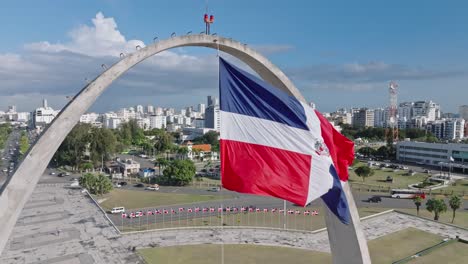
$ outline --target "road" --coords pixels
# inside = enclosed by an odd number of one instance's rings
[[[14,127],[8,138],[5,142],[5,147],[0,154],[1,158],[0,171],[0,187],[7,180],[9,176],[11,176],[16,168],[19,152],[19,147],[18,143],[21,135],[21,130]]]

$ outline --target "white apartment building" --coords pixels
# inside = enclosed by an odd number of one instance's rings
[[[382,108],[377,108],[375,109],[374,110],[374,127],[381,127],[379,128],[385,127],[387,122],[386,121],[386,117],[387,117],[386,113],[386,109]]]
[[[124,177],[126,177],[133,174],[134,175],[139,173],[140,168],[140,164],[137,162],[133,160],[129,159],[121,160],[122,159],[117,159],[116,161]]]
[[[468,173],[468,144],[452,143],[431,143],[407,141],[402,141],[397,143],[397,161],[407,162],[422,163],[428,165],[446,167],[452,165],[454,169],[458,168],[459,171]],[[453,162],[451,162],[451,157],[453,158]]]
[[[202,115],[205,114],[206,105],[201,103],[202,104],[198,104],[198,113],[199,111]]]
[[[87,123],[89,124],[94,123],[99,120],[100,115],[96,113],[88,113],[81,115],[80,120],[81,123]]]
[[[112,118],[105,119],[105,121],[103,123],[104,127],[111,129],[115,129],[119,128],[119,127],[122,122],[123,121],[119,118],[115,117],[110,117]]]
[[[353,126],[358,127],[373,127],[374,125],[374,110],[366,108],[362,108],[357,111],[354,112],[353,117]]]
[[[135,120],[138,126],[144,130],[148,130],[150,127],[150,119],[148,118],[142,118],[140,117]]]
[[[462,140],[465,136],[465,119],[442,119],[430,122],[426,126],[426,130],[430,132],[435,135],[438,139],[453,140]]]
[[[142,105],[138,105],[134,108],[136,108],[136,112],[142,114],[144,113],[144,109]]]
[[[147,105],[147,108],[146,109],[148,114],[153,114],[154,112],[154,107],[151,105]]]
[[[163,129],[167,127],[166,117],[161,115],[153,115],[149,116],[149,125],[150,129],[156,128],[159,129]]]
[[[59,111],[57,111],[48,106],[47,101],[45,98],[43,101],[43,106],[38,108],[37,109],[33,111],[32,124],[34,129],[36,129],[40,131],[53,121],[54,118],[58,115]]]

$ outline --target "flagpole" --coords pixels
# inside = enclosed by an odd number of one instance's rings
[[[283,205],[284,209],[283,214],[283,229],[286,229],[286,200],[283,200],[284,204]]]

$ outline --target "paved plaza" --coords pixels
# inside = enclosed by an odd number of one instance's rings
[[[143,263],[139,256],[134,253],[131,248],[158,247],[191,244],[219,243],[238,244],[250,243],[255,244],[272,245],[310,249],[325,252],[330,252],[328,237],[326,230],[313,232],[276,230],[257,228],[231,228],[227,227],[222,230],[218,228],[203,228],[171,229],[132,233],[121,235],[111,224],[90,198],[79,190],[67,189],[65,183],[44,184],[38,184],[32,196],[26,204],[3,253],[0,257],[0,263],[79,263],[83,264],[100,263]],[[373,239],[410,227],[416,228],[445,237],[460,237],[468,240],[468,230],[396,212],[389,212],[378,216],[367,218],[362,222],[364,231],[369,240]]]
[[[0,263],[79,263],[83,264],[102,263],[141,263],[140,258],[119,240],[120,234],[113,228],[91,200],[79,190],[66,189],[64,184],[38,184],[32,196],[25,206],[3,253],[0,258]]]

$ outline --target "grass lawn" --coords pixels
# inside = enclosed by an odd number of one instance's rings
[[[456,216],[453,224],[459,226],[466,228],[468,228],[468,211],[460,209],[456,211]],[[451,211],[449,207],[449,210],[446,212],[440,215],[439,221],[444,223],[448,223],[451,224],[452,216],[452,209]],[[424,203],[422,207],[421,205],[419,216],[431,219],[433,219],[434,215],[426,210],[425,207]],[[396,209],[399,211],[405,212],[411,214],[416,215],[416,209]]]
[[[251,264],[262,263],[275,264],[292,263],[296,264],[325,263],[332,263],[330,254],[321,252],[299,249],[280,247],[252,245],[224,245],[225,264]],[[221,245],[191,245],[189,246],[180,246],[160,248],[152,248],[144,249],[137,251],[141,254],[148,264],[164,263],[177,264],[216,264],[221,263]]]
[[[251,245],[224,245],[225,264],[232,263],[267,263],[271,264],[294,263],[331,263],[331,258],[330,254],[320,252],[282,247]],[[377,264],[382,263],[389,263],[399,260],[436,244],[442,241],[441,237],[413,228],[409,228],[368,242],[371,253],[372,262]],[[138,251],[149,264],[155,263],[188,264],[200,264],[221,263],[221,245],[189,245],[171,247],[142,249]],[[467,245],[457,245],[462,243],[458,243],[441,248],[441,252],[435,251],[428,256],[427,260],[419,263],[463,263],[461,262],[451,262],[443,261],[448,254],[452,254],[449,259],[454,261],[461,260],[466,257]],[[433,254],[442,261],[436,260],[430,257]],[[457,252],[464,250],[464,252]]]
[[[372,263],[377,264],[381,263],[384,264],[390,263],[404,258],[434,245],[442,241],[442,237],[413,228],[408,228],[370,241],[368,242]]]
[[[419,257],[408,262],[408,263],[412,264],[441,263],[453,264],[458,263],[465,263],[468,259],[468,244],[460,242],[454,242],[442,247],[438,248],[426,255]]]
[[[309,230],[310,231],[316,230],[325,227],[325,222],[324,215],[320,214],[316,216],[292,215],[286,215],[286,217],[278,213],[272,213],[254,212],[252,213],[242,213],[223,215],[223,222],[225,226],[252,226],[276,228],[283,228],[285,223],[287,229]],[[116,223],[123,232],[138,231],[142,230],[155,229],[202,226],[221,226],[221,216],[201,217],[190,219],[182,219],[179,221],[178,215],[172,215],[172,222],[169,214],[165,219],[164,223],[153,223],[148,225],[147,219],[145,216],[137,220],[130,220],[126,219],[123,227],[119,226],[123,223]],[[387,210],[386,208],[358,208],[361,217],[378,213]],[[320,212],[321,208],[308,208],[308,210],[317,210]],[[200,212],[198,215],[202,215]]]
[[[198,202],[219,200],[222,196],[208,195],[182,194],[166,193],[147,191],[121,190],[119,189],[113,189],[110,193],[98,198],[100,199],[107,198],[101,205],[104,209],[108,210],[114,207],[121,206],[125,207],[127,209],[131,209],[151,207],[155,207],[165,205],[169,205],[184,204]],[[225,195],[224,198],[228,198]]]
[[[374,175],[366,178],[364,182],[363,182],[362,178],[357,176],[353,170],[349,171],[350,176],[349,180],[352,185],[365,185],[380,186],[388,188],[407,188],[409,184],[411,184],[423,181],[429,175],[421,173],[417,173],[412,176],[406,176],[407,170],[400,170],[394,173],[393,169],[385,168],[380,169],[380,168],[373,167]],[[386,182],[387,175],[393,177],[393,182]],[[353,167],[356,168],[367,164],[360,162]]]

